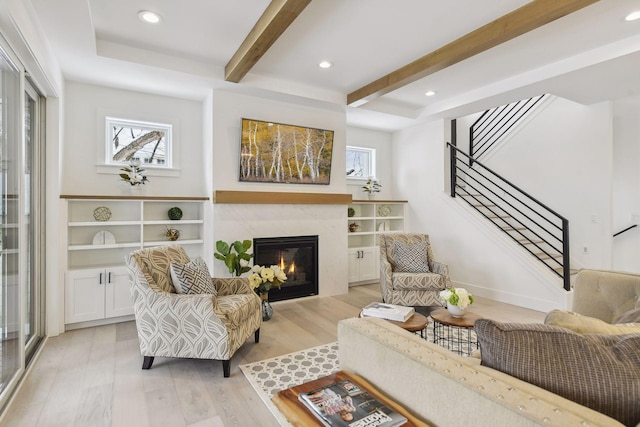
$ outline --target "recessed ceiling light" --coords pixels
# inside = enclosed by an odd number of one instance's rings
[[[333,63],[332,63],[329,61],[322,61],[317,65],[321,68],[325,69],[333,67]]]
[[[147,23],[156,24],[160,22],[161,21],[161,17],[160,15],[156,13],[151,11],[143,10],[138,13],[138,16],[140,20]]]
[[[635,11],[627,15],[625,18],[626,21],[634,21],[640,19],[640,10],[636,11]]]
[[[428,98],[429,97],[436,95],[436,92],[432,90],[430,90],[425,93],[425,94]]]

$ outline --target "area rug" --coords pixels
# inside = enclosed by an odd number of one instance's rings
[[[291,426],[270,399],[277,393],[277,392],[339,371],[338,360],[338,346],[337,342],[327,344],[240,366],[242,372],[268,408],[282,426]]]

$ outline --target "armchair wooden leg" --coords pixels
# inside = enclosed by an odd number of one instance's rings
[[[142,369],[146,370],[150,369],[154,361],[154,357],[148,356],[144,356],[143,365],[142,364]]]
[[[259,343],[260,333],[260,328],[259,328],[255,331],[254,336],[255,343]]]
[[[231,377],[230,376],[230,360],[224,360],[222,361],[223,365],[223,374],[225,378]]]

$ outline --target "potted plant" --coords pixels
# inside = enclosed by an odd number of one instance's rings
[[[362,188],[364,192],[368,194],[369,199],[374,199],[375,197],[375,193],[377,193],[381,191],[381,189],[382,185],[375,179],[370,177],[367,182]]]
[[[140,168],[140,160],[130,160],[128,167],[124,167],[120,169],[123,173],[119,174],[121,180],[126,182],[133,188],[141,188],[138,186],[146,184],[149,180],[145,174],[145,169]]]
[[[231,274],[238,276],[250,270],[249,262],[253,255],[246,252],[251,246],[252,244],[251,240],[237,241],[230,244],[220,240],[216,242],[216,248],[218,252],[214,253],[215,258],[223,261]]]
[[[462,317],[469,305],[473,304],[474,300],[472,295],[464,288],[449,288],[441,291],[439,295],[441,300],[447,304],[447,308],[450,314],[454,317]]]
[[[262,302],[262,317],[263,321],[268,321],[272,316],[273,310],[268,300],[268,292],[273,287],[280,288],[283,282],[287,280],[287,276],[276,264],[269,267],[256,265],[251,268],[252,273],[249,277],[250,285],[261,298]]]

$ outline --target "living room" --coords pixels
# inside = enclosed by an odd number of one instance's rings
[[[573,230],[571,251],[576,267],[637,271],[637,230],[613,240],[612,234],[630,224],[638,210],[638,178],[633,163],[640,161],[636,142],[639,131],[633,124],[638,111],[637,77],[621,96],[604,100],[592,93],[593,100],[576,103],[561,85],[571,86],[568,59],[580,60],[584,69],[604,62],[604,57],[621,61],[609,67],[628,70],[637,52],[637,23],[619,23],[636,27],[582,51],[567,52],[546,66],[558,69],[534,78],[530,74],[541,73],[542,65],[508,75],[496,82],[483,81],[459,94],[438,100],[412,113],[372,104],[365,112],[344,104],[344,93],[326,90],[313,99],[302,83],[267,76],[263,81],[251,73],[246,84],[235,85],[210,76],[220,73],[188,57],[177,60],[169,55],[140,55],[139,51],[120,50],[113,39],[94,37],[90,49],[107,70],[106,75],[90,76],[80,63],[74,73],[57,66],[78,52],[51,52],[50,45],[63,43],[51,35],[44,18],[51,7],[51,15],[78,14],[77,26],[85,26],[97,2],[68,0],[63,7],[42,1],[8,2],[2,7],[3,34],[47,97],[47,214],[46,331],[49,338],[66,333],[64,282],[68,266],[67,201],[59,195],[129,196],[117,175],[119,167],[104,167],[105,116],[173,124],[174,133],[174,172],[149,171],[150,182],[144,187],[144,196],[205,197],[203,234],[207,236],[199,250],[215,276],[228,276],[223,264],[213,258],[215,242],[271,236],[318,234],[321,242],[319,299],[349,295],[346,220],[346,205],[277,204],[230,204],[214,202],[215,191],[243,191],[333,194],[352,194],[354,199],[364,198],[359,181],[350,181],[342,172],[347,144],[378,149],[377,175],[383,185],[379,199],[407,200],[410,231],[429,233],[438,258],[450,265],[453,282],[484,298],[542,312],[571,306],[571,294],[564,291],[552,275],[536,266],[518,249],[446,194],[448,169],[446,142],[450,140],[450,118],[462,118],[513,99],[517,92],[523,98],[547,90],[559,97],[539,118],[545,127],[524,130],[514,138],[515,143],[492,158],[497,170],[509,173],[515,182],[541,191],[538,195],[569,214]],[[329,186],[238,182],[242,117],[334,130],[332,175]],[[604,1],[562,19],[583,20],[589,25],[614,13],[612,3]],[[615,12],[629,11],[638,4],[630,1],[615,3]],[[451,76],[464,72],[463,65],[474,66],[472,59],[450,68]],[[548,137],[561,129],[562,150]],[[325,8],[314,4],[309,10],[324,17]],[[556,117],[562,113],[567,126],[560,128]],[[549,169],[543,177],[530,178],[540,169]],[[546,141],[529,149],[532,138]],[[374,121],[363,123],[365,113],[370,113]],[[387,120],[395,122],[386,128],[378,126]],[[507,12],[494,10],[494,18]],[[514,10],[522,1],[510,5]]]

